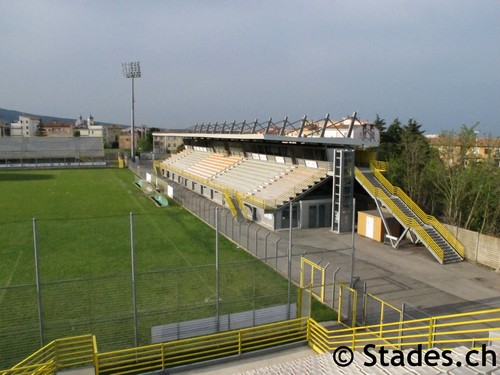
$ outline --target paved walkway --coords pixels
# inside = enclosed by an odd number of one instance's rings
[[[492,307],[500,307],[500,273],[466,261],[444,265],[439,264],[425,247],[408,244],[399,249],[356,235],[355,240],[355,253],[354,276],[360,276],[360,282],[366,282],[369,292],[398,307],[404,302],[425,310],[430,314],[459,312]],[[293,231],[294,254],[298,252],[295,247],[308,250],[306,255],[320,260],[323,265],[330,261],[329,269],[334,270],[340,266],[339,280],[349,281],[352,238],[350,234],[338,235],[324,228]],[[278,232],[283,241],[288,241],[288,232]]]

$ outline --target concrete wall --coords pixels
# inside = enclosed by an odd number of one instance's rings
[[[494,269],[498,272],[500,272],[500,238],[489,236],[461,228],[449,225],[445,225],[457,238],[465,247],[465,258],[470,261],[490,267]]]

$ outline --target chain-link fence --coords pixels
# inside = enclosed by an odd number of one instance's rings
[[[265,308],[293,304],[296,300],[296,289],[289,294],[287,280],[262,262],[241,251],[236,251],[235,246],[221,236],[217,263],[213,228],[199,226],[199,220],[191,215],[184,215],[176,225],[184,230],[168,231],[176,219],[175,211],[184,209],[175,205],[170,211],[161,211],[157,214],[126,214],[110,217],[55,220],[43,219],[24,222],[0,224],[0,241],[3,257],[0,269],[0,368],[5,368],[34,352],[41,346],[57,338],[87,334],[96,334],[101,352],[152,343],[152,328],[210,317],[226,317],[230,314],[254,311],[253,320]],[[241,238],[254,243],[263,240],[250,228],[242,228]],[[205,206],[207,219],[215,220],[214,210]],[[270,254],[275,244],[270,240],[268,257],[274,261],[278,253]],[[222,214],[219,221],[223,226],[225,218]],[[225,323],[226,330],[232,326]],[[280,319],[288,319],[286,314]]]

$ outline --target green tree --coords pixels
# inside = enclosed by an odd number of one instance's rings
[[[377,158],[383,161],[389,161],[401,153],[401,134],[403,130],[401,123],[397,117],[386,130],[384,129],[385,125],[385,120],[382,120],[377,117],[379,126],[381,126],[381,137],[380,144],[378,149]]]
[[[141,152],[149,152],[153,151],[153,132],[157,132],[160,130],[157,128],[152,127],[154,128],[151,128],[147,129],[146,133],[144,134],[143,135],[139,141],[138,146],[138,150]]]
[[[381,140],[377,156],[379,160],[389,161],[388,179],[395,185],[400,187],[420,206],[429,212],[433,212],[437,209],[438,203],[438,196],[432,193],[431,185],[438,161],[438,155],[431,147],[428,141],[421,130],[422,125],[413,119],[408,120],[407,124],[403,125],[397,117],[385,131],[384,128],[385,122],[377,117],[376,122],[382,125]]]
[[[41,119],[40,119],[37,125],[35,130],[35,134],[34,135],[38,137],[45,136],[46,136],[46,134],[43,127],[43,123]]]
[[[459,132],[450,131],[441,133],[439,146],[442,161],[434,183],[443,196],[443,214],[446,222],[452,225],[494,235],[498,235],[500,231],[500,171],[493,157],[484,160],[479,158],[476,151],[477,139],[476,129],[478,124],[472,126],[462,125]]]

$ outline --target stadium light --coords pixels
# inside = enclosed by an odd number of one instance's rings
[[[132,90],[131,109],[131,155],[133,162],[135,156],[134,152],[135,124],[135,120],[134,105],[135,101],[134,94],[134,79],[142,77],[141,76],[140,62],[130,62],[128,63],[122,63],[122,70],[124,77],[132,79],[131,90]]]

